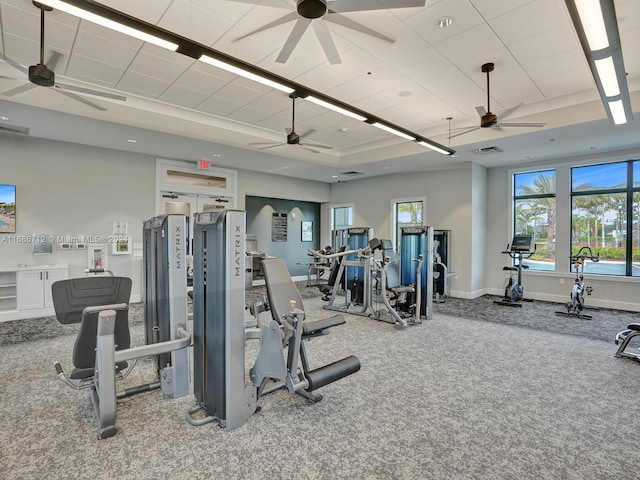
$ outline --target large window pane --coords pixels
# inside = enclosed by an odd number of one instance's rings
[[[530,234],[533,238],[533,242],[536,246],[536,253],[528,259],[523,261],[523,265],[527,265],[531,270],[555,270],[555,263],[556,247],[555,243],[556,221],[556,177],[555,170],[545,170],[514,175],[514,234]]]
[[[423,226],[423,201],[408,201],[406,202],[400,202],[396,203],[395,215],[396,229],[395,227],[397,249],[399,245],[401,237],[401,230],[403,227],[418,226]]]
[[[344,229],[352,225],[353,209],[351,206],[346,206],[344,207],[337,207],[333,208],[333,229],[337,230]]]
[[[582,167],[577,167],[572,169],[572,192],[581,192],[599,190],[607,190],[619,188],[625,188],[627,183],[627,164],[623,162],[621,163],[607,164]]]
[[[589,246],[595,255],[599,255],[601,261],[585,264],[585,273],[592,273],[618,275],[626,275],[626,227],[627,210],[626,205],[627,193],[608,194],[579,195],[574,195],[572,199],[572,254],[576,254],[581,246]]]
[[[636,192],[633,194],[632,213],[632,256],[632,276],[640,276],[640,192]]]
[[[640,187],[640,161],[636,160],[633,164],[633,187]]]

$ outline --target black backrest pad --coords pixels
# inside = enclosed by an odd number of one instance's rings
[[[283,316],[291,311],[290,299],[296,301],[295,308],[304,310],[304,306],[300,294],[291,278],[285,263],[283,259],[277,258],[262,259],[262,261],[268,297],[273,319],[282,324]]]
[[[82,311],[87,307],[92,306],[109,305],[121,303],[129,304],[132,283],[130,278],[122,277],[102,277],[98,276],[69,279],[56,282],[52,285],[52,296],[57,319],[61,323],[65,324],[81,322],[80,330],[76,338],[73,355],[73,363],[76,368],[93,368],[95,363],[95,353],[98,313],[89,314],[82,318]],[[117,350],[129,348],[130,344],[130,339],[127,310],[116,311],[115,340]]]

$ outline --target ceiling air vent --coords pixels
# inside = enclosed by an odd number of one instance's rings
[[[472,153],[474,153],[478,155],[486,155],[490,154],[504,152],[501,148],[494,146],[490,147],[485,147],[472,150]]]
[[[363,175],[363,173],[362,172],[352,171],[348,171],[346,172],[342,172],[340,175],[353,177]]]
[[[8,125],[4,124],[0,124],[0,132],[4,132],[15,133],[24,135],[28,135],[29,133],[29,128],[25,127]]]

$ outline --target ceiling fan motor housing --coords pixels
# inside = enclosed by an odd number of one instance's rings
[[[299,144],[300,140],[300,138],[298,134],[292,131],[292,132],[287,135],[287,143],[291,145],[295,145]]]
[[[297,0],[297,12],[303,17],[309,19],[316,19],[322,17],[327,11],[326,0]]]
[[[53,71],[49,69],[46,65],[42,64],[37,64],[29,67],[29,71],[28,75],[31,82],[41,86],[50,87],[54,86],[55,82],[55,75]]]
[[[491,112],[487,112],[486,114],[481,117],[481,127],[490,127],[496,124],[497,124],[497,116]]]

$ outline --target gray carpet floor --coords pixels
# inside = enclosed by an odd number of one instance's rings
[[[616,348],[608,331],[598,334],[600,320],[612,331],[637,319],[637,314],[594,312],[594,321],[572,320],[548,314],[539,301],[519,309],[497,306],[493,314],[491,297],[473,301],[452,300],[435,306],[434,320],[400,331],[390,324],[348,314],[346,324],[309,343],[308,349],[315,367],[351,354],[360,357],[362,371],[322,388],[323,402],[313,405],[282,391],[260,398],[261,409],[236,431],[228,432],[214,424],[194,428],[183,419],[194,403],[192,398],[166,399],[157,391],[118,401],[118,435],[108,440],[96,440],[96,426],[88,393],[71,390],[56,379],[52,361],[58,359],[68,369],[75,335],[74,326],[61,327],[52,319],[24,320],[0,325],[0,418],[0,479],[265,479],[638,479],[640,417],[636,413],[640,389],[640,364],[612,357]],[[153,380],[151,361],[140,362],[123,387]],[[311,291],[303,293],[309,318],[327,317],[322,301]],[[142,343],[142,324],[135,304],[132,308],[132,335],[134,343]],[[254,342],[247,343],[248,368],[257,349]]]

